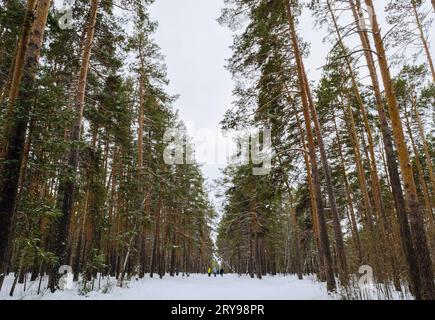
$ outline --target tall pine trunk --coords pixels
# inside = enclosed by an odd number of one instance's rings
[[[331,171],[327,157],[322,134],[320,124],[312,97],[311,91],[306,73],[299,46],[297,35],[295,29],[294,17],[292,13],[292,9],[288,1],[285,1],[289,23],[294,53],[295,53],[298,72],[303,79],[301,85],[305,86],[304,90],[308,106],[311,113],[311,118],[314,124],[314,131],[316,136],[325,177],[327,192],[333,220],[334,232],[340,268],[340,279],[343,285],[348,283],[348,270],[347,261],[341,227],[340,220],[336,203]]]
[[[391,119],[394,138],[398,154],[399,165],[401,169],[402,177],[405,188],[405,195],[410,213],[410,224],[413,231],[414,240],[420,269],[421,294],[423,299],[435,300],[435,286],[433,280],[432,264],[428,247],[424,225],[424,220],[420,210],[416,185],[414,179],[413,171],[405,138],[398,105],[390,72],[382,37],[377,19],[376,12],[372,0],[365,0],[366,5],[372,11],[371,22],[372,22],[371,29],[376,49],[380,69],[386,95],[390,119]]]
[[[40,53],[43,42],[44,35],[50,4],[50,0],[41,0],[38,4],[36,13],[36,17],[32,25],[27,47],[22,65],[17,65],[14,74],[18,72],[18,68],[22,70],[22,76],[17,76],[22,80],[14,83],[13,87],[10,92],[18,90],[14,99],[14,106],[11,110],[11,118],[10,127],[7,133],[7,149],[0,176],[2,179],[0,187],[1,194],[0,201],[0,289],[3,283],[4,275],[7,268],[9,253],[9,248],[12,226],[12,221],[15,210],[20,178],[20,172],[22,164],[26,137],[26,132],[35,95],[35,78],[38,70]],[[25,30],[27,30],[30,17],[25,16]],[[20,59],[18,53],[17,63]],[[18,88],[21,82],[21,87]]]
[[[363,121],[365,130],[367,135],[370,164],[370,175],[375,208],[379,220],[384,222],[384,227],[388,228],[388,224],[386,221],[384,204],[382,197],[379,177],[374,149],[374,145],[375,145],[372,132],[370,126],[366,108],[362,98],[353,67],[349,56],[345,56],[346,66],[348,70],[351,82],[353,92],[355,96]],[[331,15],[337,37],[337,41],[344,53],[348,51],[343,42],[343,38],[338,25],[337,19],[331,6],[329,0],[327,2],[329,13]]]
[[[425,180],[423,168],[422,164],[421,164],[419,151],[416,145],[411,126],[411,122],[408,115],[405,114],[405,121],[408,134],[412,147],[414,154],[414,159],[420,184],[421,186],[425,204],[431,228],[433,227],[432,205],[430,199],[428,187]]]
[[[295,252],[295,259],[296,271],[299,280],[303,280],[303,267],[301,253],[300,239],[300,235],[297,217],[297,211],[294,205],[293,196],[290,190],[290,200],[289,198],[290,204],[290,219],[293,229],[293,233]]]
[[[426,38],[424,34],[423,27],[422,27],[420,18],[418,13],[416,1],[415,0],[411,0],[412,7],[416,22],[417,27],[419,31],[419,35],[427,58],[430,71],[431,71],[432,79],[435,85],[435,70],[433,62],[429,48]]]
[[[313,233],[316,245],[318,249],[318,262],[320,266],[320,270],[324,270],[324,258],[321,250],[320,243],[319,222],[317,212],[317,207],[315,191],[314,184],[312,177],[312,171],[309,156],[305,151],[304,153],[304,161],[306,166],[307,176],[307,180],[310,193],[311,213],[312,220],[313,226]],[[301,148],[305,150],[308,148],[305,137],[302,127],[300,118],[296,110],[295,115],[297,124],[299,132],[300,132],[299,137]],[[326,278],[324,272],[320,272],[320,279]]]
[[[28,0],[26,6],[24,18],[20,38],[17,49],[15,55],[15,59],[12,72],[12,77],[9,85],[8,106],[8,114],[10,117],[13,110],[15,101],[19,93],[20,85],[22,79],[25,62],[26,55],[29,45],[32,29],[32,25],[35,18],[35,9],[37,2],[36,0]]]
[[[336,285],[332,263],[332,258],[329,245],[329,240],[327,230],[326,218],[324,212],[324,207],[322,197],[322,192],[320,184],[320,176],[318,168],[317,158],[315,149],[314,138],[312,132],[310,110],[306,88],[304,72],[302,64],[302,59],[295,27],[294,17],[288,0],[284,0],[285,9],[287,14],[292,45],[297,65],[298,80],[301,92],[301,96],[304,118],[306,126],[306,132],[308,143],[312,172],[312,176],[315,190],[317,209],[317,214],[319,223],[320,243],[321,248],[324,259],[324,265],[328,291],[333,291],[336,289]]]
[[[432,189],[432,197],[435,197],[435,176],[432,164],[432,158],[430,154],[429,148],[424,130],[423,124],[420,117],[415,99],[413,101],[413,109],[415,117],[416,122],[418,127],[418,130],[423,147],[425,158],[426,165],[429,173],[429,176]],[[433,215],[432,211],[431,214]]]
[[[336,117],[334,114],[334,127],[336,132],[337,140],[337,146],[338,148],[340,161],[343,173],[343,179],[345,187],[346,193],[346,199],[349,213],[350,213],[349,219],[353,238],[358,254],[359,263],[363,264],[364,261],[359,233],[353,201],[354,196],[352,191],[350,187],[349,181],[347,176],[343,152],[342,144],[337,125],[336,121]]]
[[[62,215],[58,223],[56,238],[56,245],[55,252],[58,258],[58,262],[54,266],[50,276],[50,281],[49,285],[52,292],[56,290],[59,278],[58,269],[65,261],[68,234],[70,219],[73,211],[76,188],[76,178],[79,159],[79,149],[78,142],[80,142],[84,108],[87,79],[90,61],[91,51],[93,43],[98,10],[99,0],[93,0],[90,9],[86,29],[86,38],[82,58],[79,79],[76,94],[74,101],[74,109],[76,113],[76,117],[71,132],[69,140],[71,146],[68,157],[68,164],[67,173],[65,176],[66,181],[62,182]]]
[[[374,60],[371,46],[367,32],[362,26],[364,17],[362,17],[360,0],[349,0],[350,5],[362,46],[374,92],[376,108],[378,113],[386,158],[386,163],[397,217],[399,223],[401,244],[404,252],[408,267],[409,278],[411,283],[411,288],[416,297],[420,298],[420,290],[419,267],[417,262],[416,253],[414,249],[411,236],[411,232],[408,220],[408,213],[405,204],[398,167],[396,159],[396,155],[393,146],[393,141],[391,131],[384,108],[384,104]]]

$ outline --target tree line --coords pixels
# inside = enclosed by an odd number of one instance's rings
[[[166,92],[167,79],[165,65],[158,46],[151,38],[158,24],[150,19],[148,9],[153,0],[91,0],[66,1],[71,11],[59,11],[50,0],[2,0],[0,8],[0,114],[1,130],[0,147],[0,290],[6,276],[13,272],[15,280],[10,291],[12,296],[17,285],[39,280],[40,290],[43,279],[48,279],[48,286],[53,292],[59,288],[60,266],[72,266],[75,281],[81,279],[85,290],[94,284],[95,279],[114,275],[121,285],[133,276],[158,275],[203,272],[212,259],[211,223],[215,213],[209,199],[199,165],[167,165],[162,155],[166,145],[163,138],[166,129],[183,126],[172,106],[175,98]]]
[[[434,174],[434,120],[435,76],[429,43],[434,3],[414,0],[393,0],[385,3],[385,16],[388,29],[383,28],[372,0],[320,0],[304,1],[282,0],[227,0],[219,22],[235,31],[228,68],[236,81],[234,106],[226,114],[222,124],[223,129],[230,131],[248,127],[269,127],[272,131],[273,160],[272,173],[266,176],[252,176],[251,165],[226,168],[219,183],[223,204],[223,215],[219,225],[217,243],[218,254],[233,271],[259,277],[267,274],[294,273],[302,279],[305,274],[315,273],[331,292],[344,287],[348,297],[362,294],[355,289],[355,278],[361,265],[372,266],[376,283],[383,284],[381,290],[389,290],[390,283],[397,291],[409,291],[418,299],[435,299],[435,291],[433,274],[435,181]],[[320,80],[315,83],[310,80],[306,59],[310,52],[310,44],[299,35],[300,23],[304,13],[313,15],[316,25],[313,32],[324,31],[329,49]]]

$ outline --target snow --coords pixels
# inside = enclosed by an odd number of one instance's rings
[[[0,292],[0,299],[51,300],[160,300],[284,300],[328,300],[336,298],[327,294],[325,285],[315,281],[314,277],[305,277],[303,281],[294,276],[267,276],[260,280],[248,277],[229,274],[210,278],[206,275],[193,274],[188,277],[171,277],[167,276],[162,279],[146,277],[142,279],[132,279],[122,288],[118,286],[114,278],[109,279],[105,278],[101,280],[100,288],[98,291],[98,280],[94,281],[95,290],[85,294],[80,292],[77,282],[72,290],[57,291],[53,295],[46,287],[46,281],[43,281],[41,293],[37,296],[38,281],[27,285],[26,292],[23,291],[23,284],[17,284],[14,296],[9,297],[9,291],[13,281],[13,275],[9,275],[5,280],[5,284]]]

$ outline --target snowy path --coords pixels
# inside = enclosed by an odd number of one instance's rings
[[[46,292],[40,296],[36,296],[32,287],[28,292],[23,293],[20,285],[13,299],[77,299],[104,300],[108,299],[131,300],[187,300],[191,299],[204,300],[217,300],[221,299],[232,300],[275,300],[319,300],[332,299],[326,292],[325,286],[310,279],[299,280],[292,276],[284,277],[280,276],[270,277],[265,277],[261,280],[249,278],[245,276],[229,275],[208,278],[207,276],[194,274],[189,277],[166,277],[162,279],[148,277],[138,281],[133,280],[129,283],[128,288],[119,288],[113,282],[109,293],[93,292],[83,295],[79,295],[76,289],[53,294]],[[10,299],[5,290],[1,290],[0,299]],[[104,280],[101,284],[102,288],[108,281]]]

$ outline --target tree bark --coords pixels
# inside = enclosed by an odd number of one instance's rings
[[[296,271],[299,280],[303,280],[303,271],[301,255],[299,228],[297,218],[297,214],[296,209],[294,206],[293,200],[293,196],[290,192],[290,217],[293,228],[293,234],[295,249],[295,257]]]
[[[311,213],[312,220],[313,226],[313,234],[318,251],[318,263],[320,267],[319,274],[319,279],[325,279],[324,268],[324,258],[322,250],[320,243],[319,220],[317,212],[316,194],[315,193],[314,183],[312,177],[312,170],[310,162],[309,156],[310,155],[303,151],[304,161],[306,166],[307,174],[307,180],[310,193]],[[300,118],[296,110],[295,115],[297,124],[300,135],[300,144],[302,149],[308,150],[306,139],[302,127]]]
[[[28,48],[29,42],[31,36],[33,19],[35,19],[35,9],[37,2],[36,0],[28,0],[27,2],[23,24],[17,50],[16,52],[15,59],[11,81],[9,85],[8,106],[8,116],[11,113],[14,106],[15,100],[18,95],[20,87],[20,83],[22,79],[25,59]]]
[[[68,172],[66,180],[63,184],[62,215],[58,224],[56,239],[56,245],[55,252],[59,261],[55,264],[51,273],[49,286],[52,292],[56,291],[59,278],[58,275],[58,268],[64,263],[68,237],[68,232],[70,220],[73,211],[76,188],[76,184],[75,177],[77,173],[79,158],[79,148],[77,144],[81,139],[81,135],[87,79],[90,61],[91,51],[93,43],[98,10],[99,0],[93,0],[91,4],[87,25],[86,36],[81,65],[78,85],[74,102],[74,108],[76,113],[76,117],[71,131],[71,135],[69,139],[71,144],[70,151],[68,157]]]
[[[392,135],[384,108],[384,104],[377,73],[370,43],[366,30],[361,27],[360,20],[364,19],[360,10],[361,7],[360,0],[349,0],[352,12],[363,49],[373,87],[376,106],[379,118],[384,147],[384,151],[386,156],[386,161],[393,198],[400,229],[400,235],[402,247],[404,252],[408,267],[408,272],[411,284],[411,290],[419,300],[420,295],[419,290],[420,290],[419,267],[417,262],[416,253],[414,249],[408,219],[408,211],[405,204],[398,167],[396,160],[396,155],[393,146]]]
[[[291,8],[288,0],[284,0],[284,4],[287,15],[291,40],[297,66],[298,79],[300,87],[304,118],[306,126],[306,133],[308,141],[309,151],[312,170],[312,176],[315,189],[317,208],[317,212],[319,223],[320,243],[324,257],[325,269],[325,273],[327,280],[327,291],[333,291],[336,289],[336,284],[332,264],[332,258],[330,250],[327,229],[326,218],[324,214],[324,209],[320,184],[320,179],[314,141],[312,133],[310,110],[306,82],[305,84],[306,79],[303,68],[302,59],[295,27],[294,19]]]
[[[297,60],[298,67],[304,80],[303,84],[305,87],[305,91],[314,126],[314,131],[316,136],[322,164],[324,171],[327,192],[333,220],[334,232],[340,268],[340,279],[343,285],[348,283],[348,267],[340,221],[336,202],[334,189],[332,181],[332,176],[325,148],[320,124],[312,97],[311,91],[300,51],[298,47],[299,57]],[[291,16],[291,8],[287,0],[286,2],[288,15]],[[297,46],[299,46],[296,31],[294,38]],[[293,19],[293,31],[294,29],[294,17],[290,21],[291,23]]]
[[[415,119],[417,124],[420,137],[420,138],[422,142],[426,165],[428,170],[433,193],[432,196],[435,197],[435,176],[432,164],[432,158],[430,154],[429,148],[421,119],[418,110],[415,96],[413,99],[413,108],[415,116]],[[430,213],[433,215],[433,212]]]
[[[361,245],[359,233],[353,201],[353,193],[350,187],[349,181],[347,177],[345,164],[342,145],[335,118],[336,118],[334,115],[334,127],[336,132],[337,138],[337,143],[341,165],[343,173],[343,179],[345,187],[346,193],[346,199],[350,215],[349,219],[352,233],[358,254],[359,263],[362,265],[364,262],[364,258]]]
[[[382,37],[377,19],[376,12],[372,0],[365,0],[367,7],[371,9],[372,13],[371,19],[372,23],[371,30],[378,56],[378,60],[388,105],[389,115],[392,123],[393,133],[398,154],[399,165],[401,169],[402,176],[405,187],[405,195],[410,214],[410,223],[413,233],[420,270],[421,289],[422,299],[427,299],[431,300],[435,299],[435,286],[433,280],[432,264],[428,247],[424,225],[424,220],[420,210],[416,185],[414,179],[413,171],[406,143],[398,105],[391,76]]]
[[[153,245],[152,256],[151,264],[150,277],[153,277],[153,275],[155,271],[159,272],[160,258],[160,231],[161,209],[161,200],[159,200],[159,204],[157,210],[156,209],[155,228],[154,241]]]
[[[19,81],[14,81],[15,88],[10,92],[18,90],[15,97],[11,96],[15,101],[14,107],[11,111],[12,120],[7,135],[8,139],[7,144],[7,149],[1,174],[2,179],[0,187],[1,192],[0,203],[0,289],[3,283],[4,273],[7,268],[9,253],[9,247],[11,235],[12,221],[15,209],[20,178],[19,177],[23,159],[24,148],[27,128],[30,116],[30,112],[33,105],[35,93],[35,79],[39,64],[40,51],[43,43],[44,33],[50,5],[50,0],[39,1],[36,13],[36,17],[31,28],[31,32],[25,52],[24,64],[21,66],[17,65],[14,74],[18,73],[17,69],[21,69],[22,76],[18,75],[13,76],[21,79],[21,87],[18,91]],[[17,55],[17,61],[19,61],[21,53]],[[26,19],[25,24],[29,23]],[[26,16],[27,19],[31,18]]]
[[[370,173],[375,209],[379,220],[384,223],[384,227],[388,229],[388,224],[386,221],[385,210],[381,192],[380,181],[376,162],[376,158],[374,150],[374,141],[367,114],[366,108],[360,93],[360,90],[356,78],[353,66],[349,56],[345,56],[346,65],[350,76],[352,88],[359,107],[367,135],[370,164]],[[331,15],[335,31],[337,35],[337,40],[343,52],[348,52],[343,42],[343,38],[338,25],[336,17],[328,0],[327,3],[329,11]]]
[[[414,154],[415,162],[420,183],[421,186],[425,204],[427,210],[431,228],[433,227],[433,223],[432,206],[429,193],[428,187],[425,180],[423,168],[420,159],[419,151],[415,143],[411,127],[411,122],[408,116],[405,113],[405,120],[409,138],[411,142],[412,147]]]
[[[416,21],[417,29],[418,27],[420,37],[426,56],[431,73],[433,81],[435,85],[435,70],[433,62],[429,48],[421,23],[421,21],[418,13],[417,6],[415,0],[411,0],[413,11]]]

